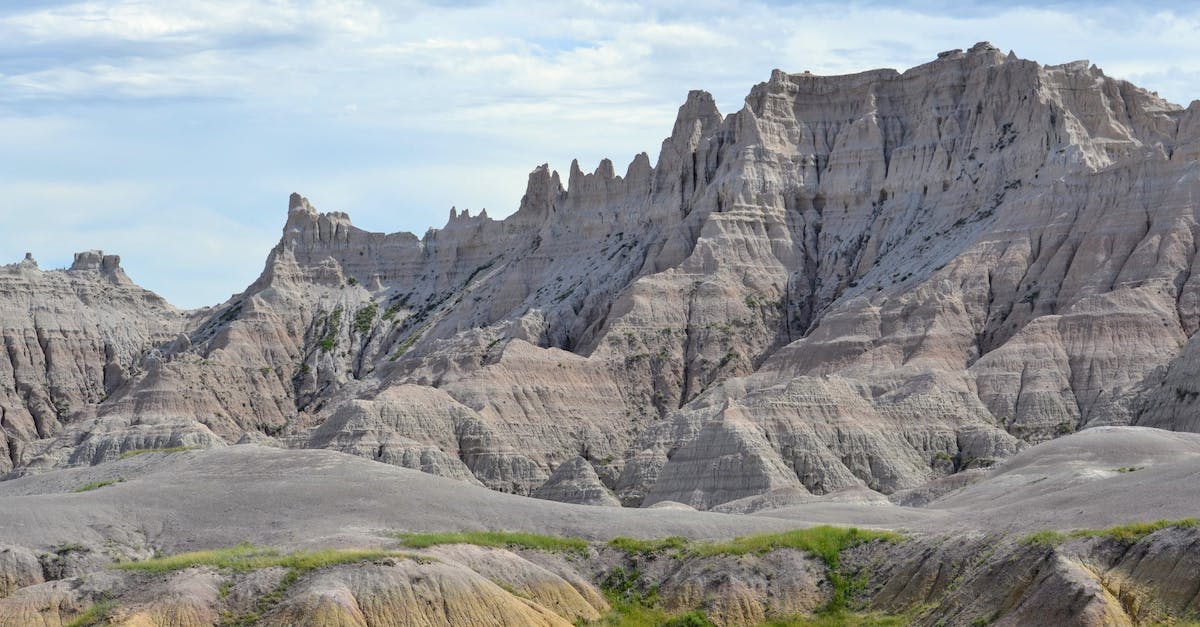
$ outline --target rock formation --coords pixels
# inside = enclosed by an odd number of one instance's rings
[[[638,154],[621,176],[607,159],[589,174],[573,162],[565,179],[545,165],[532,171],[519,209],[503,221],[452,209],[447,225],[423,235],[369,233],[353,226],[345,212],[320,213],[303,197],[292,195],[283,232],[260,277],[242,293],[212,309],[182,314],[127,281],[114,258],[85,252],[67,272],[41,272],[30,259],[0,270],[0,313],[9,362],[0,361],[0,469],[32,470],[103,462],[133,449],[205,446],[274,437],[283,446],[328,448],[523,495],[641,505],[672,501],[703,509],[764,494],[820,495],[868,489],[887,495],[995,464],[1029,445],[1094,426],[1131,424],[1197,431],[1200,285],[1194,275],[1200,184],[1200,105],[1181,108],[1084,62],[1045,67],[982,43],[899,73],[890,69],[827,77],[777,71],[751,90],[742,109],[724,116],[706,92],[690,92],[656,161]]]
[[[250,623],[269,625],[531,625],[620,624],[612,606],[630,605],[671,615],[700,611],[714,625],[802,624],[824,609],[821,624],[1001,625],[1058,624],[1085,626],[1183,624],[1200,610],[1200,526],[1191,515],[1200,496],[1200,435],[1136,427],[1099,427],[1029,447],[964,487],[912,508],[840,494],[824,497],[792,493],[789,500],[747,516],[700,511],[681,506],[640,508],[594,507],[527,498],[329,450],[292,450],[248,444],[213,449],[139,454],[106,463],[43,472],[0,483],[0,625],[114,624],[178,626]],[[779,545],[769,538],[794,537],[816,522],[896,529],[889,538],[836,548],[837,569],[827,559],[830,543]],[[452,531],[486,529],[518,532],[510,542],[444,543]],[[218,555],[253,550],[256,557],[235,569],[189,552],[216,550]],[[711,543],[754,535],[761,550],[722,549]],[[555,470],[554,477],[587,475],[588,464],[577,458]],[[435,546],[401,544],[422,531],[434,531]],[[859,621],[864,612],[885,612],[893,620]],[[830,612],[840,592],[846,613]],[[137,563],[166,555],[150,568]],[[811,530],[819,539],[837,530]],[[847,538],[868,531],[841,529]],[[287,554],[304,559],[272,561]]]

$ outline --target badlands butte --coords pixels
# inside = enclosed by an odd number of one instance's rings
[[[1200,335],[1200,101],[1184,109],[1082,61],[1048,67],[982,43],[908,70],[828,76],[774,72],[726,116],[705,91],[691,91],[656,159],[638,154],[620,176],[608,159],[587,174],[574,162],[565,177],[545,166],[533,170],[519,208],[504,220],[452,210],[446,227],[418,236],[366,232],[292,194],[281,238],[256,282],[220,306],[183,312],[128,279],[116,256],[84,251],[67,270],[41,270],[32,257],[0,268],[0,599],[0,625],[420,625],[719,624],[1121,625],[1184,624],[1200,611]]]

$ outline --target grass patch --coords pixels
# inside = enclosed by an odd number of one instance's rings
[[[682,551],[688,544],[688,539],[678,536],[673,536],[665,538],[649,540],[626,537],[615,537],[608,542],[609,546],[622,550],[629,554],[648,555],[671,551]]]
[[[1070,533],[1071,537],[1095,537],[1106,538],[1127,543],[1136,543],[1152,533],[1167,528],[1194,528],[1200,523],[1197,519],[1192,518],[1177,520],[1159,520],[1148,522],[1133,523],[1096,530],[1092,529],[1077,530]]]
[[[125,459],[143,454],[154,453],[174,453],[198,449],[199,447],[191,446],[179,446],[167,448],[157,448],[135,449],[119,454],[118,459]]]
[[[70,492],[75,493],[80,493],[87,492],[111,485],[112,485],[125,481],[122,477],[114,480],[107,480],[91,482],[74,489]]]
[[[391,534],[405,546],[412,548],[426,548],[437,545],[450,544],[470,544],[482,546],[505,548],[522,548],[554,552],[573,552],[583,555],[587,553],[588,541],[578,538],[568,538],[520,532],[467,531],[463,532],[407,533]]]
[[[204,551],[191,552],[114,565],[117,569],[158,574],[167,573],[197,566],[205,566],[237,572],[248,572],[273,567],[281,567],[288,570],[273,590],[257,598],[253,610],[240,614],[225,613],[219,623],[223,627],[239,627],[257,624],[260,618],[282,600],[287,590],[307,572],[336,565],[373,561],[388,558],[412,559],[427,564],[431,559],[395,551],[378,549],[331,549],[282,553],[277,550],[244,543],[233,547]],[[230,582],[225,582],[217,594],[224,599],[234,585]]]
[[[321,568],[342,564],[370,561],[392,557],[422,559],[402,552],[376,549],[331,549],[282,553],[274,549],[254,546],[246,542],[233,547],[204,551],[192,552],[118,564],[114,567],[122,570],[155,573],[167,573],[197,566],[207,566],[239,572],[248,572],[273,567],[283,567],[301,573]]]
[[[1188,529],[1200,526],[1200,520],[1193,518],[1175,520],[1160,519],[1155,521],[1131,523],[1102,529],[1081,529],[1065,532],[1048,530],[1031,533],[1019,539],[1022,544],[1038,546],[1055,546],[1071,538],[1105,538],[1128,544],[1138,543],[1147,536],[1160,530],[1170,528]]]
[[[839,564],[839,556],[841,551],[876,540],[891,542],[900,542],[902,535],[889,531],[871,530],[820,525],[820,526],[777,533],[761,534],[737,538],[729,541],[699,544],[692,547],[689,552],[701,556],[762,554],[785,548],[802,550],[822,559],[829,568],[836,568]]]
[[[63,556],[73,552],[89,552],[89,549],[83,545],[78,543],[66,543],[55,546],[51,549],[53,553],[59,556]]]
[[[850,600],[866,583],[866,576],[853,577],[840,570],[840,555],[844,550],[873,541],[899,542],[903,536],[894,532],[823,526],[743,537],[724,542],[692,543],[681,537],[648,540],[620,537],[610,540],[609,545],[635,555],[648,555],[675,550],[680,557],[706,557],[763,554],[786,548],[802,550],[821,559],[827,567],[833,590],[831,599],[816,616],[778,619],[762,624],[780,627],[830,627],[846,625],[862,625],[874,627],[891,627],[908,624],[907,618],[873,613],[857,613],[846,610]],[[679,627],[705,627],[713,624],[701,609],[672,615],[657,607],[657,591],[654,587],[644,588],[638,569],[627,570],[617,567],[605,577],[600,586],[613,609],[601,619],[588,625],[640,627],[645,626],[673,625]]]
[[[377,311],[377,304],[371,301],[369,304],[361,308],[356,312],[353,324],[354,330],[361,334],[365,334],[369,332],[374,321]]]
[[[800,616],[783,619],[773,619],[761,623],[759,627],[845,627],[849,626],[862,627],[900,627],[912,623],[908,617],[883,614],[871,612],[865,613],[842,611],[844,612],[828,613],[810,617]]]
[[[1025,545],[1047,547],[1057,546],[1068,539],[1068,535],[1060,531],[1048,530],[1043,530],[1026,535],[1020,539],[1020,543]]]
[[[668,613],[661,609],[648,606],[639,601],[624,599],[614,595],[606,594],[611,610],[598,620],[590,622],[581,622],[576,624],[598,627],[648,627],[665,625],[672,618]]]
[[[821,615],[834,616],[845,613],[850,600],[865,583],[865,578],[851,576],[840,571],[840,555],[843,550],[874,541],[897,542],[902,540],[902,535],[889,531],[869,530],[822,525],[810,528],[736,538],[730,541],[696,545],[690,552],[699,556],[762,554],[786,548],[801,550],[821,559],[826,565],[833,592],[830,600],[821,611]]]
[[[342,310],[341,306],[337,306],[330,314],[326,322],[326,331],[324,335],[318,342],[321,351],[327,353],[333,350],[336,343],[337,335],[341,322]]]
[[[113,610],[116,608],[116,604],[113,600],[104,599],[94,604],[70,621],[65,623],[64,627],[88,627],[108,623]]]

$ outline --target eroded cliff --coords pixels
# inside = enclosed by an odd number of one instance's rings
[[[778,72],[752,89],[741,110],[723,116],[706,92],[690,93],[655,163],[639,154],[621,176],[606,159],[590,174],[573,163],[565,180],[545,165],[532,171],[520,208],[503,221],[452,209],[448,225],[420,236],[360,231],[344,213],[321,213],[293,194],[282,236],[259,279],[228,303],[184,317],[126,283],[88,275],[87,290],[109,285],[127,321],[89,328],[69,354],[99,354],[57,393],[49,376],[14,373],[3,403],[8,464],[23,469],[103,462],[131,449],[221,445],[245,438],[293,447],[329,448],[515,493],[634,506],[674,500],[702,509],[761,494],[817,495],[867,489],[888,494],[997,462],[1027,445],[1092,426],[1130,424],[1196,431],[1193,336],[1200,323],[1200,293],[1195,278],[1200,107],[1180,108],[1084,62],[1044,67],[983,43],[900,73],[889,69],[832,77]],[[16,265],[1,276],[7,292],[27,295],[5,303],[6,345],[27,345],[52,325],[32,314],[61,278]],[[77,287],[61,307],[92,307]]]

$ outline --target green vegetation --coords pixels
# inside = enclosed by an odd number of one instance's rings
[[[1160,520],[1119,525],[1103,529],[1080,529],[1067,532],[1053,531],[1039,531],[1025,536],[1019,541],[1023,544],[1048,547],[1055,546],[1071,538],[1105,538],[1128,544],[1135,544],[1154,532],[1169,528],[1189,529],[1200,526],[1200,521],[1194,517],[1176,520]]]
[[[410,336],[405,341],[401,343],[389,358],[389,361],[396,361],[400,358],[420,340],[428,325],[427,325],[412,332]]]
[[[197,566],[207,566],[239,572],[247,572],[272,567],[283,567],[301,573],[330,566],[389,558],[418,559],[414,556],[396,551],[373,549],[349,549],[339,550],[331,549],[282,553],[276,550],[244,543],[233,547],[158,557],[147,560],[121,563],[114,567],[123,570],[156,573],[166,573]]]
[[[532,549],[553,552],[571,552],[581,554],[587,554],[588,541],[578,538],[568,538],[519,532],[467,531],[463,532],[417,533],[401,533],[393,534],[404,546],[412,548],[424,548],[445,544],[471,544],[492,547],[510,547]]]
[[[342,309],[339,305],[330,314],[326,322],[326,332],[319,342],[319,346],[322,352],[330,352],[333,348],[336,342],[337,333],[340,326],[342,313]]]
[[[168,573],[197,566],[204,566],[240,573],[275,567],[285,568],[286,572],[272,591],[261,595],[256,599],[254,609],[240,614],[226,613],[221,617],[220,626],[225,627],[247,626],[257,624],[261,616],[281,601],[287,590],[307,572],[332,566],[394,558],[409,559],[428,564],[432,559],[396,551],[379,549],[331,549],[285,553],[269,548],[243,543],[233,547],[158,557],[142,561],[118,563],[113,568],[130,571],[158,574]],[[98,604],[69,624],[79,627],[94,625],[107,620],[114,605],[110,602]],[[231,581],[224,581],[217,592],[220,598],[225,599],[235,584]]]
[[[821,614],[816,616],[799,616],[782,619],[774,619],[763,622],[759,627],[899,627],[912,623],[910,617],[888,615],[872,612],[841,612]]]
[[[865,530],[822,525],[814,527],[770,534],[762,534],[738,538],[727,542],[701,544],[689,550],[698,556],[764,554],[778,549],[789,548],[804,551],[821,559],[827,565],[833,595],[821,614],[832,615],[844,613],[850,600],[858,589],[865,585],[863,578],[849,576],[840,570],[840,554],[844,550],[873,541],[898,542],[903,538],[899,534],[889,531]]]
[[[902,537],[894,532],[820,526],[780,533],[753,535],[724,542],[692,543],[681,537],[647,540],[619,537],[610,541],[609,546],[622,550],[631,555],[651,555],[674,550],[676,557],[738,556],[752,554],[763,554],[783,548],[802,550],[819,558],[826,564],[834,592],[828,604],[814,617],[801,616],[785,619],[775,619],[762,625],[777,627],[831,627],[847,625],[861,625],[875,627],[891,627],[907,624],[907,618],[870,613],[856,613],[846,609],[852,596],[866,583],[865,576],[851,577],[840,570],[840,555],[843,550],[872,541],[898,542]],[[608,573],[600,585],[613,609],[601,619],[588,625],[637,627],[656,625],[672,625],[680,627],[704,627],[713,624],[704,612],[699,608],[682,614],[672,615],[657,607],[657,588],[644,586],[639,570],[619,567]]]
[[[389,321],[393,320],[397,313],[398,313],[404,308],[405,304],[401,302],[390,304],[389,306],[385,311],[382,317],[383,321]]]
[[[377,304],[373,301],[361,308],[356,312],[353,324],[354,330],[361,334],[365,334],[369,332],[374,321],[377,311]]]
[[[869,530],[823,525],[777,533],[761,534],[737,538],[729,541],[699,544],[689,550],[697,556],[763,554],[779,549],[788,548],[802,550],[820,558],[832,569],[838,565],[840,551],[876,540],[898,542],[902,539],[901,535],[891,531]]]
[[[649,555],[672,550],[679,552],[678,555],[682,555],[681,551],[688,545],[688,539],[678,536],[672,536],[667,538],[648,540],[626,537],[616,537],[609,541],[609,546],[622,550],[630,554]]]
[[[1194,518],[1176,520],[1162,520],[1113,526],[1106,529],[1096,530],[1087,529],[1071,532],[1072,537],[1101,537],[1127,543],[1136,543],[1152,533],[1167,528],[1196,528],[1200,522]]]
[[[198,449],[201,447],[189,446],[178,446],[167,448],[156,448],[136,449],[125,452],[119,455],[118,459],[124,459],[144,454],[153,453],[161,453],[168,454]]]
[[[236,572],[247,572],[274,567],[281,567],[288,570],[275,588],[257,599],[255,610],[238,615],[224,614],[220,624],[228,627],[257,624],[260,616],[281,600],[288,589],[307,572],[332,566],[391,558],[412,559],[427,563],[429,559],[400,552],[380,549],[330,549],[282,553],[274,549],[243,543],[233,547],[158,557],[142,561],[118,563],[114,567],[122,570],[161,574],[199,566],[205,566]],[[227,595],[232,583],[222,584],[219,594]]]
[[[81,544],[77,543],[65,543],[53,547],[52,550],[56,555],[62,556],[72,552],[87,552],[90,550]]]
[[[840,554],[844,550],[873,541],[898,542],[903,538],[895,532],[826,526],[742,537],[723,542],[691,543],[681,536],[650,540],[622,537],[613,538],[607,545],[631,555],[649,556],[671,551],[676,558],[763,554],[786,548],[804,551],[819,558],[826,564],[834,591],[832,598],[817,618],[798,618],[770,624],[778,625],[815,626],[853,624],[886,626],[903,624],[903,620],[893,617],[847,612],[849,601],[865,583],[865,576],[853,577],[840,571]],[[640,573],[635,567],[628,570],[618,567],[605,576],[601,586],[612,607],[610,613],[593,625],[672,625],[697,627],[712,624],[700,609],[678,615],[670,615],[657,607],[657,588],[643,586]],[[547,551],[586,554],[588,544],[586,540],[525,533],[468,531],[437,533],[401,533],[393,534],[405,547],[422,548],[444,544],[471,544],[493,547],[515,547]]]
[[[124,481],[123,477],[113,480],[106,480],[91,482],[74,489],[70,492],[75,493],[81,493],[91,491],[103,487],[116,484]]]
[[[1023,544],[1033,546],[1052,547],[1062,543],[1068,538],[1067,534],[1059,531],[1049,530],[1044,530],[1029,534],[1020,539],[1020,543]]]
[[[660,609],[651,607],[639,601],[632,601],[606,594],[611,608],[603,617],[596,621],[579,623],[578,624],[599,627],[648,627],[665,625],[671,618],[669,614]]]
[[[1128,473],[1135,472],[1142,469],[1143,467],[1134,466],[1130,466],[1126,467],[1123,466],[1116,469],[1115,468],[1116,472],[1123,473]]]
[[[64,627],[89,627],[108,623],[112,612],[116,608],[116,604],[111,600],[107,599],[104,599],[92,605],[82,613],[70,621],[65,623]]]

